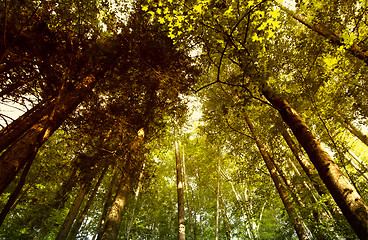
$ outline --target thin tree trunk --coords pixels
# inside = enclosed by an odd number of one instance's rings
[[[253,230],[251,225],[250,224],[251,214],[250,212],[245,210],[244,204],[240,203],[243,202],[241,198],[239,193],[236,190],[232,181],[228,175],[223,171],[222,170],[222,175],[226,177],[232,188],[232,190],[236,198],[236,200],[240,207],[243,215],[244,220],[246,221],[245,226],[247,234],[249,239],[257,239],[259,238],[255,236],[257,235],[251,230]],[[247,200],[248,199],[244,200],[247,201]]]
[[[183,188],[182,171],[181,160],[179,150],[179,146],[177,138],[177,133],[175,133],[175,148],[176,168],[177,187],[177,191],[178,211],[178,240],[185,240],[185,234],[184,215],[184,193]]]
[[[76,239],[76,237],[81,226],[84,220],[87,213],[88,213],[89,209],[93,202],[95,196],[104,177],[108,169],[108,167],[105,167],[102,172],[92,192],[91,193],[89,198],[83,210],[78,218],[75,222],[69,234],[68,239],[72,240]]]
[[[368,55],[367,51],[361,48],[361,47],[354,43],[350,46],[345,43],[344,44],[344,39],[332,30],[326,27],[321,24],[309,22],[307,19],[292,11],[288,9],[281,4],[276,0],[273,2],[290,16],[304,25],[315,32],[329,40],[333,44],[339,46],[345,46],[348,51],[353,55],[359,59],[363,60],[367,65],[368,63]]]
[[[307,153],[310,159],[318,171],[320,176],[333,197],[335,201],[342,211],[345,217],[359,238],[364,239],[368,239],[368,207],[354,187],[343,174],[332,158],[322,147],[317,139],[295,110],[287,103],[285,99],[280,96],[275,95],[268,86],[263,90],[263,94],[279,112],[284,120],[291,129],[296,137]]]
[[[304,208],[305,206],[305,205],[298,192],[296,188],[292,182],[288,179],[285,173],[281,167],[279,162],[274,158],[271,155],[271,158],[272,162],[276,169],[279,175],[284,182],[286,186],[291,194],[296,200],[296,201],[300,206]]]
[[[248,126],[259,150],[265,163],[278,192],[283,203],[288,213],[290,219],[299,238],[299,239],[304,240],[309,238],[298,215],[295,209],[292,204],[290,199],[285,189],[274,165],[270,155],[266,149],[265,145],[261,141],[256,133],[252,123],[245,112],[244,116]]]
[[[104,199],[105,199],[105,202],[103,208],[102,213],[99,220],[96,228],[95,233],[92,239],[95,240],[99,236],[101,237],[103,233],[104,225],[105,227],[106,218],[108,211],[112,203],[112,196],[114,191],[114,187],[118,179],[119,171],[117,167],[115,166],[113,171],[111,181],[110,181],[108,189]]]
[[[69,192],[70,193],[77,183],[78,182],[74,180],[76,179],[77,168],[74,166],[72,170],[70,175],[67,180],[63,182],[61,187],[58,191],[55,197],[51,206],[56,209],[60,209],[63,208],[64,205],[67,200],[68,196]],[[76,157],[75,160],[77,159]]]
[[[187,234],[188,232],[190,236],[190,234],[192,230],[192,217],[191,204],[189,190],[189,186],[187,178],[186,169],[184,145],[183,148],[183,153],[182,162],[183,170],[184,188],[184,192],[187,197],[186,199],[187,201],[188,219],[188,228]]]
[[[219,150],[219,153],[217,165],[217,184],[216,209],[216,224],[215,239],[218,240],[219,238],[219,223],[220,205],[220,167],[221,159],[220,161],[221,155],[221,150]]]
[[[4,191],[7,186],[13,181],[17,173],[26,165],[27,161],[31,161],[35,157],[38,150],[43,144],[65,120],[69,114],[73,112],[76,108],[90,92],[96,82],[95,77],[92,75],[84,78],[74,90],[66,89],[62,89],[55,104],[57,106],[53,109],[52,113],[48,114],[41,118],[39,122],[32,127],[20,138],[5,151],[0,157],[0,195]]]
[[[32,160],[28,162],[23,171],[19,181],[15,189],[10,196],[6,204],[0,214],[0,226],[1,226],[10,210],[12,209],[12,207],[16,201],[20,192],[26,181],[26,178],[27,176],[33,161],[34,160]]]
[[[138,185],[135,192],[134,201],[130,219],[128,224],[127,227],[125,237],[126,235],[126,240],[129,240],[131,227],[132,227],[135,217],[135,213],[137,205],[138,199],[142,186],[142,180],[143,180],[145,164],[143,164],[142,170],[141,170],[138,181]]]
[[[83,183],[80,188],[72,205],[61,227],[55,240],[65,240],[77,215],[83,201],[86,195],[87,194],[91,184],[89,183]]]
[[[320,178],[318,177],[316,172],[314,168],[309,162],[304,155],[297,145],[295,143],[288,132],[287,131],[285,127],[284,126],[281,132],[281,133],[284,139],[294,155],[300,165],[315,188],[321,197],[324,194],[328,194],[327,190],[324,186],[324,184]]]
[[[224,200],[222,196],[220,196],[221,203],[221,207],[220,208],[223,219],[224,226],[227,240],[231,240],[232,236],[231,235],[231,228],[230,221],[227,215],[226,206]]]
[[[343,122],[346,128],[347,129],[363,143],[367,146],[368,146],[368,136],[361,132],[355,125],[351,123],[348,119],[340,117],[340,121]]]

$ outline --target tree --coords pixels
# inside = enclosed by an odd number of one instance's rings
[[[184,218],[185,214],[184,209],[184,184],[182,174],[182,166],[180,154],[179,150],[178,135],[177,130],[175,130],[175,141],[174,146],[175,150],[176,170],[177,191],[178,216],[178,239],[180,240],[184,240],[185,238],[185,229]]]

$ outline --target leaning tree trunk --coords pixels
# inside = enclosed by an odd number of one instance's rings
[[[355,136],[363,143],[367,146],[368,146],[368,136],[366,135],[362,132],[352,123],[346,118],[340,117],[342,116],[337,116],[339,121],[343,123],[347,130],[348,130]]]
[[[103,240],[113,240],[117,239],[125,207],[128,199],[132,193],[132,186],[134,179],[134,177],[130,175],[131,171],[135,171],[134,166],[132,169],[131,165],[135,163],[129,161],[124,169],[123,176],[119,183],[116,195],[108,216],[107,219],[102,236],[97,238]]]
[[[302,168],[313,185],[313,186],[321,197],[324,194],[328,194],[328,192],[323,183],[321,179],[317,176],[316,175],[315,169],[313,167],[306,158],[299,147],[297,146],[285,128],[283,127],[281,133],[284,139],[291,150],[293,154]]]
[[[55,104],[56,106],[51,113],[45,115],[20,138],[7,149],[0,157],[0,195],[4,191],[7,186],[11,183],[19,171],[19,170],[23,168],[27,162],[32,160],[35,157],[38,150],[43,144],[57,129],[64,121],[70,113],[72,113],[76,108],[84,99],[88,95],[97,81],[93,75],[89,75],[82,80],[74,90],[66,89],[62,89]]]
[[[291,200],[288,195],[286,189],[283,187],[282,182],[272,161],[271,156],[268,152],[265,146],[261,140],[256,133],[256,132],[252,123],[248,117],[246,113],[244,115],[245,119],[253,137],[260,152],[269,172],[282,201],[288,213],[290,219],[298,236],[299,239],[304,240],[308,239],[308,236],[298,215],[294,207],[291,202]]]
[[[354,43],[352,45],[348,45],[345,43],[343,38],[332,30],[328,28],[322,24],[315,23],[307,20],[307,19],[296,13],[288,9],[278,2],[278,0],[274,0],[274,3],[283,10],[290,16],[304,25],[310,29],[329,40],[333,44],[339,46],[345,46],[347,50],[348,51],[353,55],[359,59],[363,60],[367,65],[368,63],[368,54],[367,50],[362,49],[361,47]]]
[[[116,195],[112,206],[110,210],[102,236],[98,236],[98,240],[115,240],[118,236],[123,215],[127,200],[132,194],[132,189],[137,178],[143,163],[142,159],[139,159],[139,150],[143,143],[144,135],[144,129],[142,128],[137,132],[138,136],[133,140],[132,147],[127,155],[127,159],[125,165],[122,178],[117,189]]]
[[[129,240],[130,238],[130,234],[131,228],[133,224],[135,217],[135,212],[137,207],[138,199],[140,192],[142,188],[143,183],[142,182],[144,176],[144,172],[145,164],[143,164],[142,169],[139,176],[138,181],[137,187],[136,188],[134,197],[133,206],[130,219],[127,226],[125,236],[126,240]]]
[[[185,240],[185,234],[184,215],[184,195],[183,186],[182,171],[181,160],[179,151],[179,147],[177,137],[177,133],[175,133],[175,149],[176,167],[177,191],[178,211],[178,239],[181,240]]]
[[[108,211],[112,203],[112,198],[114,190],[116,184],[118,179],[119,173],[118,167],[115,166],[113,171],[111,181],[110,181],[108,189],[105,196],[104,197],[105,201],[101,215],[96,228],[94,236],[93,235],[92,240],[96,240],[98,236],[102,236],[106,220],[106,216],[108,213]]]
[[[89,190],[91,184],[90,182],[88,183],[83,183],[80,188],[74,201],[61,227],[55,240],[65,240],[77,215],[83,201],[85,197]]]
[[[9,147],[26,132],[40,120],[43,116],[50,114],[54,106],[55,98],[50,97],[50,98],[44,100],[39,103],[31,109],[15,120],[5,128],[0,131],[0,152],[1,152]]]
[[[76,239],[76,237],[81,226],[88,212],[90,207],[92,204],[94,200],[94,198],[105,175],[108,169],[108,167],[105,167],[102,172],[98,180],[93,189],[87,202],[83,209],[83,210],[71,229],[69,234],[68,239],[72,240]]]
[[[298,114],[283,97],[276,95],[267,85],[262,92],[267,99],[279,112],[283,119],[288,125],[293,132],[299,142],[307,153],[310,159],[318,171],[320,176],[337,204],[340,208],[351,226],[360,239],[368,239],[368,207],[357,191],[344,175],[332,158],[321,145],[320,143],[305,123]]]
[[[26,178],[27,176],[33,161],[29,161],[25,167],[22,173],[19,181],[15,189],[11,194],[6,204],[2,210],[0,214],[0,226],[1,226],[5,219],[7,215],[16,201],[20,192],[26,181]]]

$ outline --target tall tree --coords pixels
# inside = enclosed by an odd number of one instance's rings
[[[181,240],[185,240],[185,225],[184,218],[185,214],[184,209],[184,184],[182,174],[182,166],[179,147],[178,136],[177,130],[175,130],[175,139],[174,146],[175,150],[176,170],[177,193],[178,218],[178,239]]]
[[[310,159],[318,171],[320,176],[333,197],[335,201],[342,211],[345,217],[358,236],[362,239],[368,237],[368,207],[355,188],[344,175],[328,153],[323,148],[317,139],[298,114],[288,103],[284,98],[278,95],[275,95],[270,88],[267,88],[262,91],[265,96],[279,112],[282,117],[291,129],[296,137],[307,153]]]
[[[274,165],[270,155],[267,150],[265,145],[261,141],[255,131],[254,127],[252,123],[246,114],[244,114],[244,117],[260,152],[266,164],[267,168],[276,187],[287,211],[289,215],[289,217],[293,222],[294,227],[299,239],[307,239],[309,238],[307,233],[303,226],[303,224],[291,202],[291,201],[285,189]]]

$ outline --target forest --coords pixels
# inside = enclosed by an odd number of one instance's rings
[[[224,239],[228,240],[309,239],[368,239],[368,4],[367,0],[70,0],[1,0],[0,9],[0,240],[47,239],[54,240],[177,239],[181,240]]]

